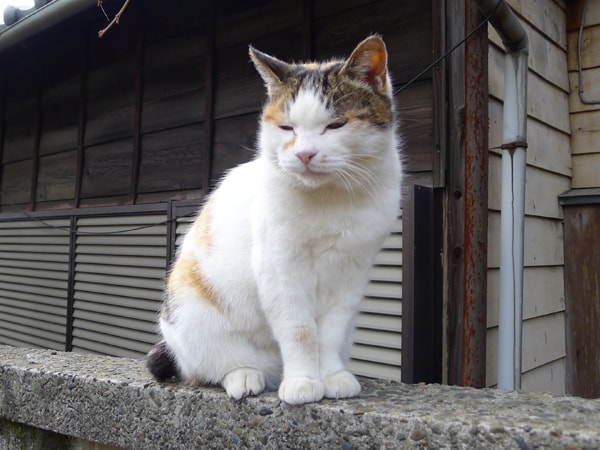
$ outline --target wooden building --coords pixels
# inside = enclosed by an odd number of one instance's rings
[[[248,43],[284,59],[305,60],[347,55],[358,41],[373,32],[381,33],[387,44],[395,90],[401,88],[472,29],[471,19],[481,22],[474,0],[433,0],[421,2],[389,0],[345,0],[178,2],[176,8],[156,0],[132,1],[120,21],[100,40],[96,34],[107,22],[95,1],[55,0],[0,31],[0,343],[139,357],[155,342],[155,322],[165,273],[180,238],[198,205],[227,169],[252,158],[259,110],[264,99],[262,84],[247,56]],[[404,213],[379,255],[358,321],[351,365],[357,374],[407,381],[461,382],[461,346],[463,282],[466,271],[462,253],[464,234],[464,136],[474,122],[489,124],[489,152],[484,147],[489,194],[483,205],[489,229],[481,257],[487,261],[487,330],[483,338],[485,385],[494,386],[497,343],[499,176],[503,90],[503,46],[490,26],[489,47],[485,27],[466,46],[478,41],[482,50],[466,54],[463,45],[396,94],[407,176]],[[564,392],[568,369],[565,280],[567,252],[563,250],[563,223],[570,207],[560,205],[558,196],[583,183],[595,152],[593,144],[584,146],[572,123],[579,117],[593,130],[593,107],[584,108],[589,117],[579,115],[569,82],[573,50],[568,30],[578,21],[566,18],[577,8],[564,0],[509,0],[530,38],[524,315],[523,334],[523,389]],[[488,106],[474,115],[465,114],[465,59],[484,61],[488,80],[475,87]],[[110,16],[123,4],[119,0],[102,2]],[[593,77],[597,60],[585,66]]]

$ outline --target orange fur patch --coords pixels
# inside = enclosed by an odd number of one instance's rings
[[[283,110],[283,100],[284,99],[280,98],[266,105],[263,111],[263,120],[277,124],[284,124],[286,119]]]
[[[287,150],[288,149],[294,146],[297,136],[295,135],[293,135],[291,139],[283,144],[283,148]]]
[[[169,291],[173,290],[178,286],[188,286],[194,289],[204,301],[214,307],[220,313],[224,315],[225,311],[219,297],[212,284],[203,273],[196,260],[188,257],[178,259],[175,264],[168,281]]]

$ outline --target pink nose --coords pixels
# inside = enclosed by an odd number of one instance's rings
[[[295,154],[305,165],[308,165],[312,159],[316,154],[316,152],[312,151],[301,151]]]

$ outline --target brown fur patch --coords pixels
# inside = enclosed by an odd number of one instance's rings
[[[318,346],[316,338],[315,332],[308,327],[298,327],[295,332],[294,339],[297,344],[301,346],[301,348],[305,350],[305,352],[312,355],[317,354],[318,350]]]
[[[193,386],[203,386],[207,384],[204,380],[198,377],[195,376],[187,380],[187,384]]]
[[[281,97],[279,97],[273,101],[272,101],[265,106],[262,117],[265,121],[281,125],[285,123],[286,119],[283,109],[284,99]]]
[[[205,276],[195,259],[188,257],[177,259],[169,278],[168,283],[169,294],[179,286],[190,286],[197,292],[204,301],[214,307],[220,313],[224,315],[225,311],[219,296],[211,282]]]

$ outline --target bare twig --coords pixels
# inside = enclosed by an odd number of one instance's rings
[[[106,27],[98,32],[98,38],[102,38],[107,31],[115,24],[119,24],[120,19],[125,10],[129,4],[130,0],[125,0],[124,4],[118,12],[114,17],[108,24]],[[98,0],[98,5],[102,10],[108,21],[108,17],[102,5],[102,0]]]

